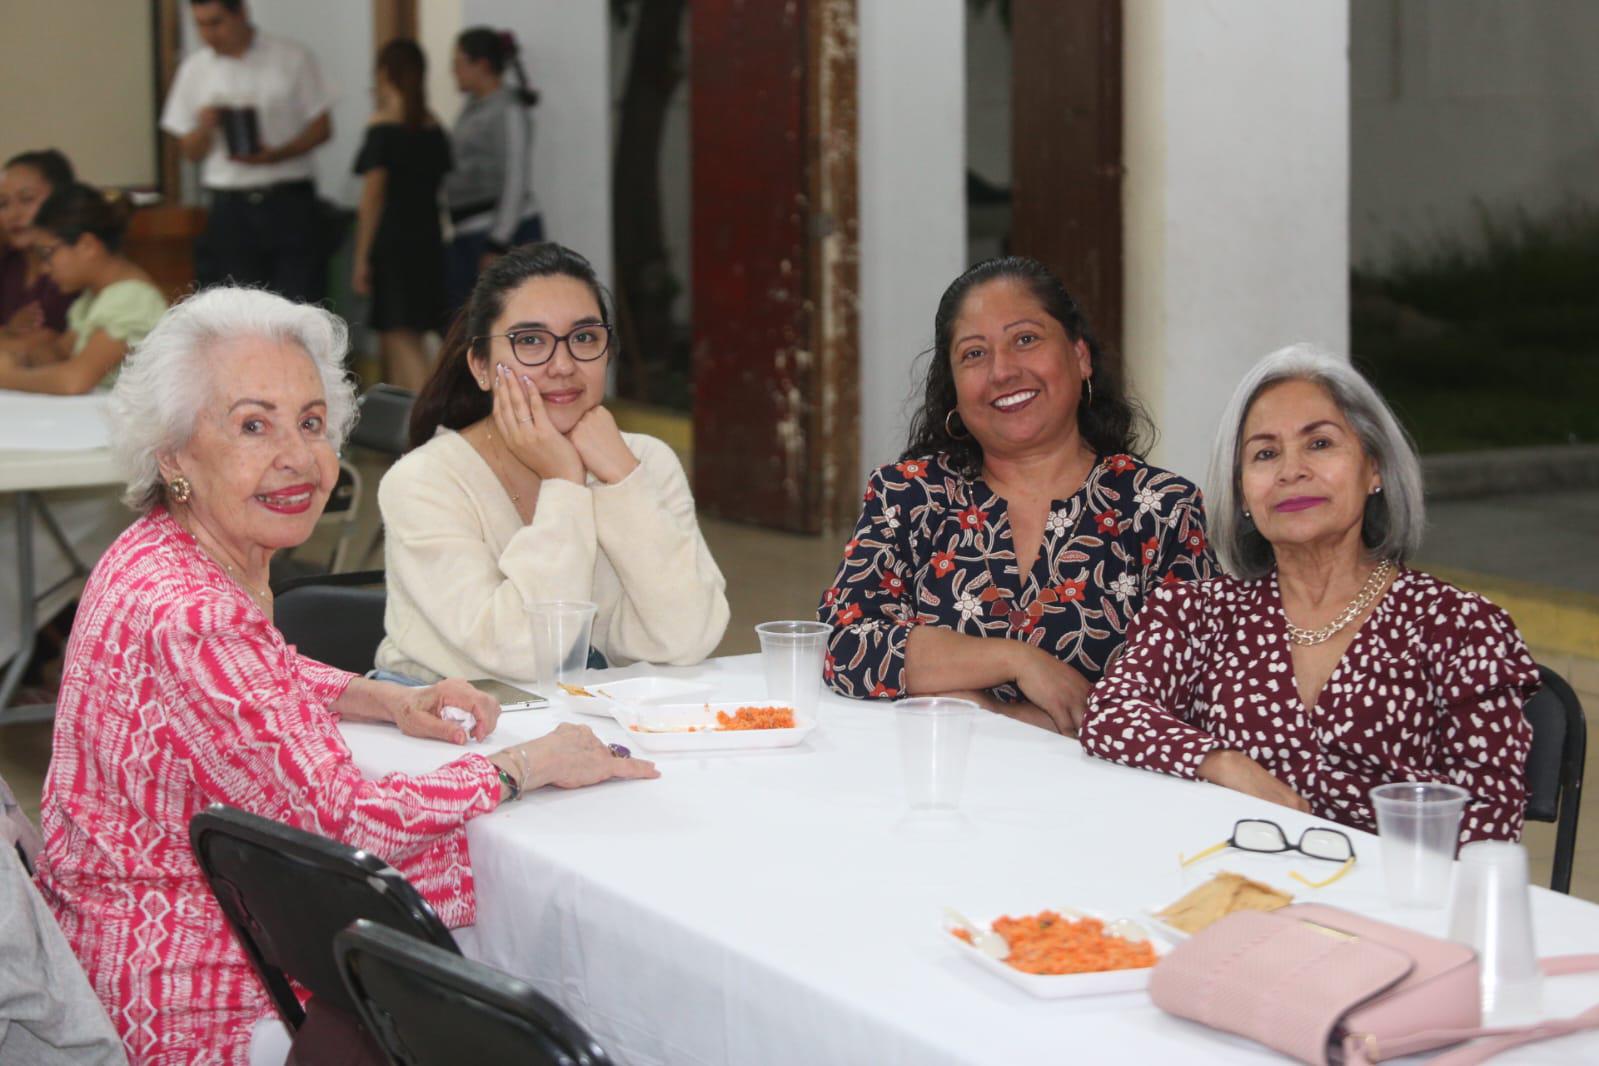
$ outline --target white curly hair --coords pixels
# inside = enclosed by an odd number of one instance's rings
[[[321,377],[327,403],[326,430],[335,451],[339,450],[356,416],[355,387],[343,364],[348,347],[348,328],[341,318],[319,307],[294,302],[265,290],[219,285],[199,292],[172,306],[125,360],[109,399],[110,446],[126,483],[122,498],[127,505],[143,513],[164,499],[165,487],[159,468],[159,457],[181,448],[190,438],[209,392],[211,353],[216,346],[250,336],[296,344],[308,354]]]

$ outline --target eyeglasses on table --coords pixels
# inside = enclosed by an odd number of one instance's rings
[[[1357,859],[1351,839],[1341,830],[1313,826],[1302,833],[1297,843],[1292,843],[1280,825],[1267,819],[1244,819],[1236,822],[1231,836],[1190,856],[1179,855],[1180,864],[1185,867],[1230,848],[1251,852],[1271,854],[1296,851],[1310,858],[1341,863],[1340,869],[1325,879],[1314,880],[1292,870],[1288,876],[1312,888],[1326,887],[1346,875]]]

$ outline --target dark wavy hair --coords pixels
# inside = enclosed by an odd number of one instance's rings
[[[444,341],[436,368],[416,399],[409,426],[409,446],[415,449],[430,440],[440,425],[458,431],[492,414],[492,395],[479,387],[468,358],[474,352],[486,358],[489,342],[483,339],[503,312],[509,294],[529,279],[564,275],[584,283],[593,295],[606,325],[613,322],[610,298],[587,258],[553,241],[518,246],[498,258],[480,274],[464,309],[456,317]],[[617,352],[614,343],[609,354],[613,359]]]
[[[71,186],[77,179],[69,158],[57,148],[47,148],[22,152],[11,157],[4,164],[5,169],[20,166],[28,167],[36,171],[51,188],[52,192]]]
[[[968,434],[952,436],[946,425],[957,400],[952,361],[952,330],[971,291],[999,279],[1023,283],[1050,316],[1060,323],[1071,341],[1084,341],[1090,354],[1093,386],[1091,405],[1085,388],[1077,410],[1079,434],[1099,454],[1128,453],[1142,458],[1153,441],[1155,429],[1141,406],[1126,393],[1119,359],[1110,359],[1090,328],[1083,311],[1054,273],[1036,259],[1007,255],[978,262],[954,280],[943,293],[935,313],[933,346],[928,352],[922,404],[913,416],[902,461],[943,452],[957,470],[969,477],[980,473],[983,457],[980,445]]]
[[[131,203],[120,193],[107,194],[94,187],[80,183],[74,183],[54,190],[40,207],[33,223],[34,228],[46,231],[68,244],[73,244],[84,234],[94,235],[109,252],[118,252],[133,209]]]
[[[512,33],[482,26],[467,29],[457,36],[456,46],[468,59],[487,63],[496,75],[503,75],[508,64],[512,69],[520,86],[514,90],[523,107],[533,107],[539,101],[539,93],[532,87],[521,59],[519,45]]]

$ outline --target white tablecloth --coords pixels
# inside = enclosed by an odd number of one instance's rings
[[[1227,854],[1181,873],[1175,856],[1226,838],[1239,817],[1264,816],[1282,823],[1292,838],[1316,820],[1224,790],[1097,762],[1070,741],[994,716],[983,717],[972,747],[962,823],[921,825],[904,814],[892,709],[828,697],[820,712],[821,726],[803,746],[769,753],[660,756],[661,779],[537,793],[470,823],[468,832],[478,889],[477,956],[527,979],[566,1008],[626,1063],[889,1064],[1279,1061],[1255,1046],[1167,1016],[1140,994],[1039,1001],[969,963],[938,929],[944,904],[981,916],[1066,905],[1130,914],[1168,901],[1218,869],[1233,869],[1290,888],[1289,869],[1324,870],[1308,859]],[[1443,911],[1395,912],[1385,903],[1377,838],[1352,832],[1361,862],[1341,883],[1304,896],[1440,933]],[[431,769],[456,756],[450,745],[403,737],[387,726],[345,725],[357,762],[367,774]],[[1599,951],[1599,907],[1537,889],[1533,906],[1542,952]],[[545,733],[562,719],[592,723],[604,738],[632,744],[618,726],[559,708],[508,714],[484,751]],[[716,682],[719,699],[763,699],[758,656],[745,656],[667,672]],[[1599,1061],[1599,1036],[1589,1035],[1524,1048],[1506,1062]],[[1599,1003],[1599,975],[1547,981],[1546,1004],[1558,1015]]]
[[[104,417],[107,396],[101,392],[83,396],[57,397],[0,390],[0,590],[0,666],[10,659],[19,646],[18,597],[52,587],[71,572],[71,562],[48,535],[42,520],[36,516],[33,523],[34,567],[33,589],[17,588],[18,549],[14,492],[36,491],[81,559],[90,567],[135,515],[117,501],[120,485],[109,448]],[[76,595],[76,586],[67,585],[37,605],[36,624],[41,626]]]

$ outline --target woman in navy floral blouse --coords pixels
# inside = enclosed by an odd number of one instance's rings
[[[817,616],[834,627],[824,675],[842,695],[869,698],[956,692],[1020,720],[1075,736],[1091,685],[1101,676],[1149,591],[1161,584],[1210,577],[1215,567],[1205,536],[1202,496],[1192,483],[1137,459],[1148,423],[1141,410],[1123,394],[1118,366],[1104,357],[1076,303],[1049,269],[1032,259],[1009,257],[980,262],[954,281],[941,298],[922,405],[902,459],[871,474],[860,518]]]

